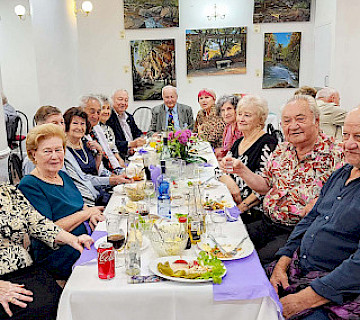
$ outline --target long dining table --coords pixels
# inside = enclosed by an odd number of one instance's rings
[[[250,320],[254,319],[265,320],[282,319],[281,310],[281,305],[274,290],[269,282],[261,265],[255,250],[248,256],[244,258],[225,262],[227,272],[220,286],[211,282],[201,283],[184,283],[165,280],[154,283],[144,283],[136,284],[130,283],[124,267],[115,268],[115,277],[110,280],[99,279],[98,274],[96,250],[92,244],[91,250],[84,250],[71,275],[63,291],[59,304],[57,320],[80,320],[121,319],[134,320],[141,319],[154,320],[203,319],[222,320],[243,319]],[[226,223],[222,231],[231,237],[240,239],[247,235],[246,228],[239,217],[238,221]],[[150,244],[141,253],[141,275],[152,275],[148,264],[158,257]],[[200,154],[208,159],[208,165],[200,170],[203,179],[214,174],[214,168],[217,162],[210,146]],[[215,187],[206,191],[210,197],[215,198],[222,194],[222,199],[233,205],[232,198],[225,185],[217,183]],[[105,216],[117,211],[125,195],[121,192],[115,191],[110,200],[104,212]],[[94,241],[107,234],[105,222],[100,222],[93,234]],[[195,257],[200,250],[194,244],[191,249],[184,252],[183,257]],[[156,205],[150,207],[150,213],[156,213]]]

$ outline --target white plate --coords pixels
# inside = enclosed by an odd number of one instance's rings
[[[241,249],[235,256],[228,258],[217,258],[223,261],[234,260],[245,258],[252,254],[254,250],[254,246],[249,237],[242,245]],[[237,240],[236,241],[224,238],[225,239],[219,238],[215,239],[218,241],[223,248],[227,251],[231,251],[237,244],[240,240],[241,239]],[[209,239],[207,239],[205,243],[203,242],[199,242],[198,245],[199,249],[202,250],[207,251],[204,245],[204,244],[208,244],[211,248],[215,248],[215,244]]]
[[[141,251],[146,249],[150,244],[150,240],[146,237],[143,236],[142,247],[140,249]],[[99,245],[104,242],[107,242],[107,236],[102,236],[104,237],[99,238],[94,244],[95,249],[98,249]]]
[[[199,283],[212,282],[212,278],[208,279],[190,279],[182,278],[167,276],[163,274],[158,270],[157,266],[159,262],[164,263],[168,261],[171,263],[179,259],[189,261],[193,261],[198,259],[195,257],[170,256],[169,256],[167,257],[161,257],[154,260],[150,262],[149,267],[150,270],[156,275],[171,281],[186,283]],[[225,270],[224,274],[221,276],[224,277],[227,271],[226,267],[224,266]]]

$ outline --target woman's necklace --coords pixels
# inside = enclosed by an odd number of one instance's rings
[[[80,146],[76,146],[72,144],[72,143],[68,141],[67,145],[72,149],[74,153],[83,163],[87,165],[89,163],[89,159],[88,156],[83,147],[83,144],[80,140]],[[81,149],[83,152],[85,159],[85,161],[81,156],[76,150],[77,149]]]

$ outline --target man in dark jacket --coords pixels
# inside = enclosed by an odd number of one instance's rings
[[[125,110],[128,108],[128,95],[127,91],[123,89],[120,89],[115,91],[112,97],[113,101],[113,109],[110,117],[107,123],[113,130],[115,135],[115,142],[120,154],[123,158],[127,155],[129,151],[131,152],[134,148],[142,146],[145,142],[145,138],[141,138],[143,132],[138,128],[132,115]]]

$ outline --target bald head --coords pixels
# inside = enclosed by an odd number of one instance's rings
[[[336,89],[328,87],[325,87],[317,92],[316,97],[316,99],[318,99],[322,100],[327,103],[334,103],[335,105],[339,105],[340,103],[340,97],[339,93]]]
[[[119,89],[115,91],[112,98],[113,100],[113,106],[117,113],[120,115],[124,114],[126,110],[128,107],[128,99],[129,101],[128,92],[124,89]]]
[[[345,119],[343,131],[343,146],[345,157],[345,161],[350,164],[357,168],[360,168],[360,107],[357,107],[348,113]]]

